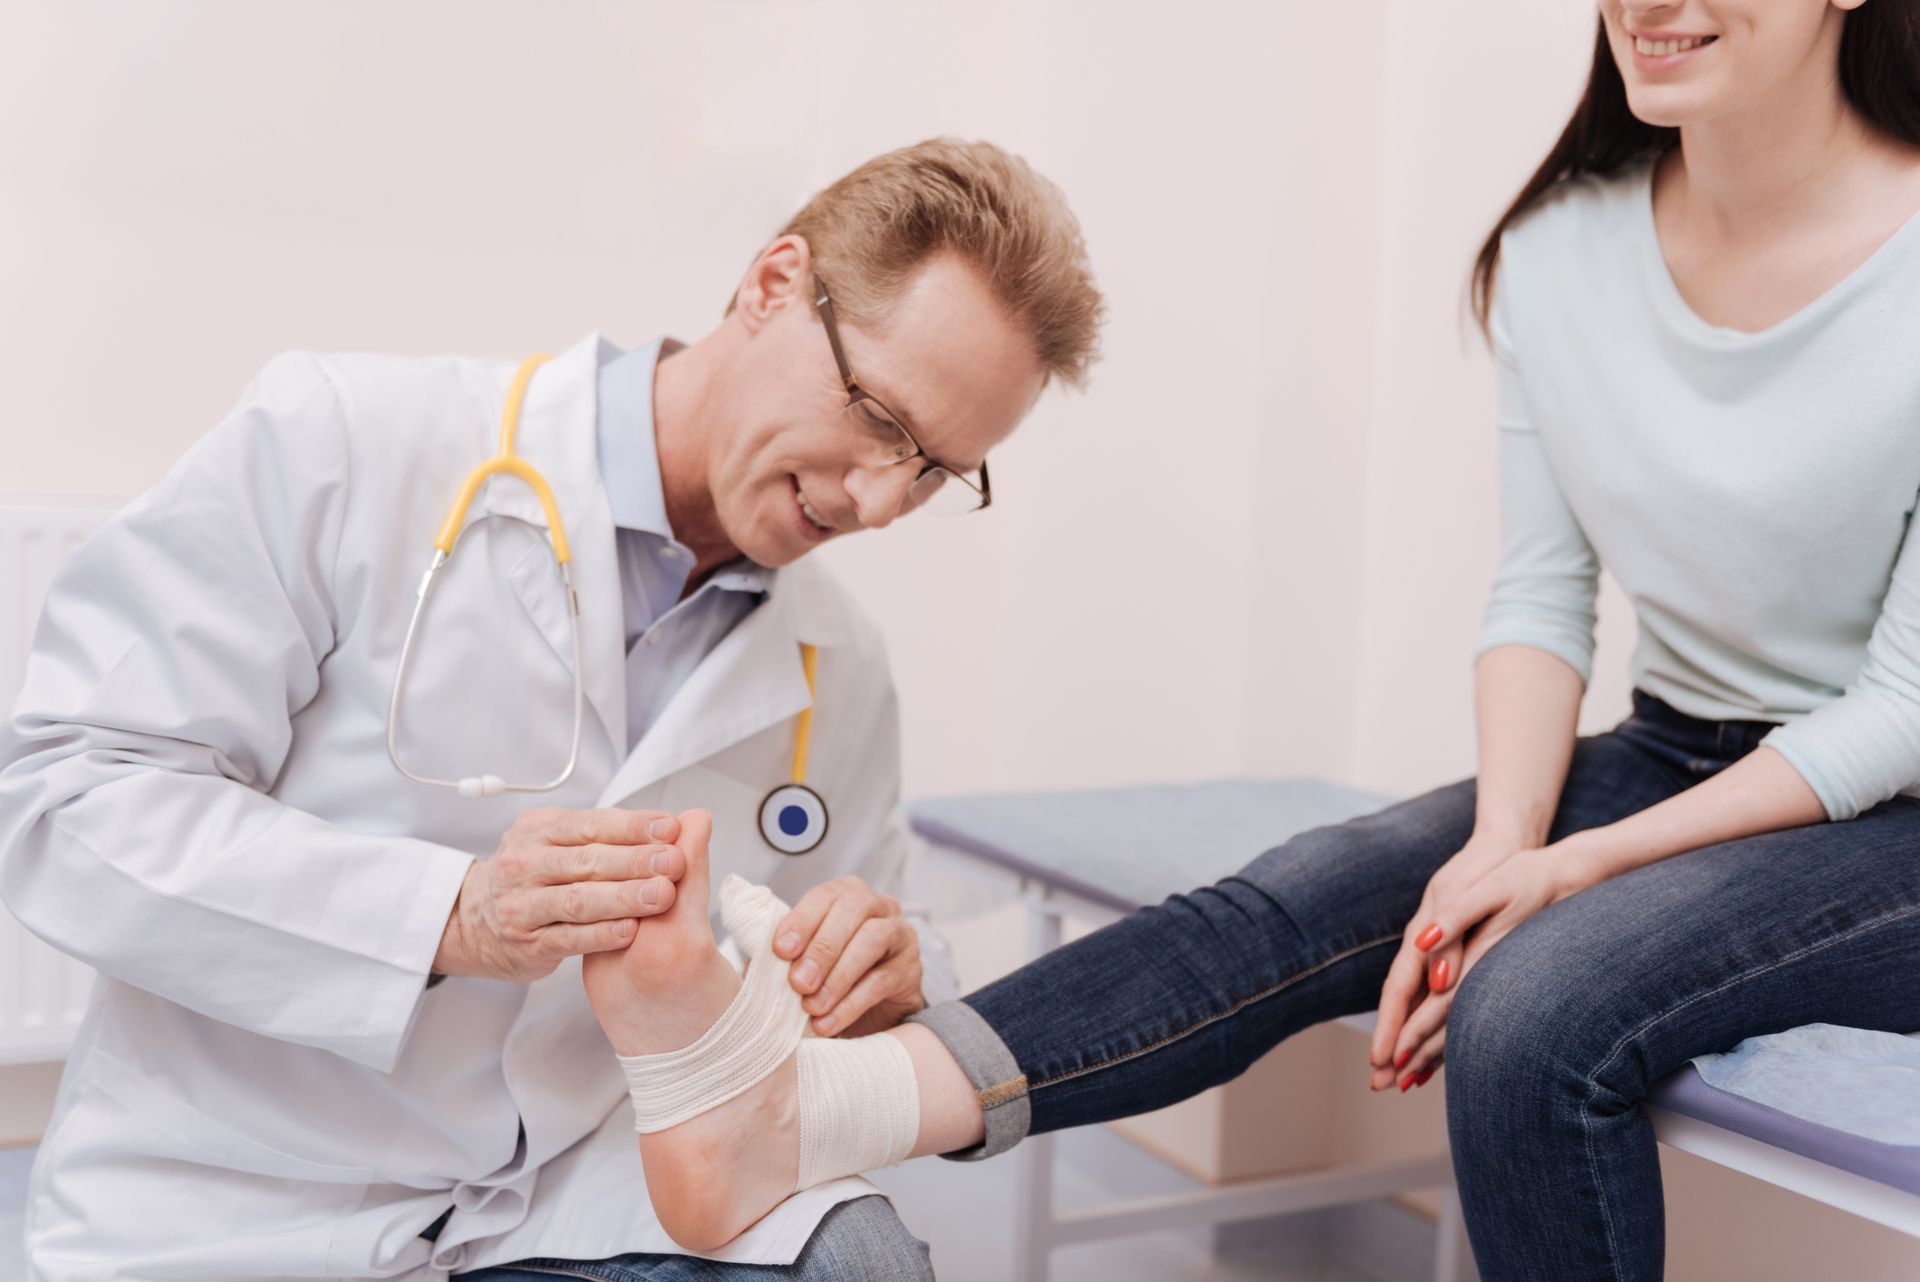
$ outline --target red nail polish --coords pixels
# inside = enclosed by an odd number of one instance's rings
[[[1415,1081],[1415,1086],[1424,1086],[1434,1075],[1437,1070],[1436,1068],[1429,1068],[1418,1075]]]
[[[1411,1058],[1414,1051],[1410,1049],[1401,1053],[1394,1061],[1394,1067],[1396,1071],[1402,1070]]]
[[[1442,933],[1441,928],[1436,924],[1430,924],[1415,941],[1416,947],[1423,951],[1430,949],[1440,940]]]
[[[1400,1092],[1404,1094],[1415,1082],[1414,1078],[1409,1077],[1401,1083],[1399,1088]]]
[[[1442,959],[1434,969],[1433,981],[1430,985],[1434,991],[1444,991],[1447,986],[1450,974],[1450,960]]]

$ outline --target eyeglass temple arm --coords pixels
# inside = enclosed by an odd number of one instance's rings
[[[842,346],[832,304],[825,286],[816,275],[816,308],[820,314],[833,352],[839,375],[850,394],[855,390],[856,384]]]

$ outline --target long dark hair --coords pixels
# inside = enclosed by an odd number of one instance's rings
[[[1507,228],[1556,185],[1583,175],[1604,175],[1639,160],[1663,155],[1678,143],[1678,129],[1642,123],[1629,109],[1624,83],[1610,50],[1604,17],[1597,22],[1593,62],[1585,92],[1559,139],[1493,228],[1477,254],[1471,278],[1470,305],[1484,333],[1487,329],[1502,237]],[[1838,58],[1840,87],[1850,106],[1880,131],[1911,145],[1920,146],[1920,0],[1869,0],[1845,16]]]

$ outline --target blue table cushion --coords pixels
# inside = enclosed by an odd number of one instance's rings
[[[1386,799],[1318,780],[1297,778],[1276,780],[1225,780],[1102,790],[995,794],[939,798],[912,803],[908,811],[912,829],[929,839],[1114,910],[1128,911],[1223,878],[1300,831],[1344,821],[1380,808]]]

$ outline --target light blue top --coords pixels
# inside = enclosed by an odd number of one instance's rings
[[[1920,540],[1907,539],[1920,478],[1920,214],[1846,279],[1788,319],[1754,334],[1708,324],[1685,303],[1666,267],[1652,220],[1650,165],[1619,176],[1565,183],[1505,235],[1492,319],[1499,385],[1503,549],[1479,648],[1521,643],[1559,656],[1587,677],[1591,665],[1597,579],[1604,564],[1634,604],[1640,631],[1631,671],[1636,685],[1693,717],[1783,721],[1766,740],[1807,780],[1832,819],[1846,819],[1920,783]]]
[[[597,384],[597,423],[600,464],[614,523],[623,598],[627,655],[628,750],[636,744],[695,668],[741,620],[754,610],[770,590],[771,572],[741,557],[718,568],[691,596],[681,599],[694,565],[694,553],[674,537],[667,515],[654,432],[653,382],[664,339],[624,352],[603,342]]]

